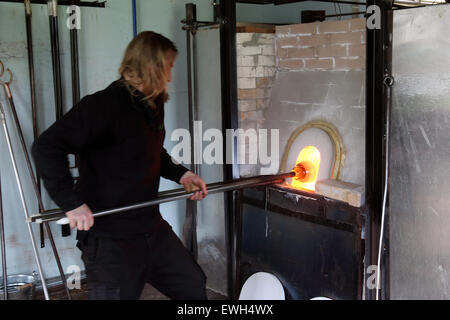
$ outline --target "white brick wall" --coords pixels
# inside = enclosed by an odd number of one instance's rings
[[[274,82],[276,70],[275,45],[275,35],[266,33],[237,33],[236,37],[237,51],[238,100],[239,122],[239,128],[251,128],[258,129],[264,120],[263,109],[269,107],[271,88]],[[258,174],[254,165],[240,165],[241,176],[245,176]],[[246,141],[242,150],[248,150],[248,141]]]

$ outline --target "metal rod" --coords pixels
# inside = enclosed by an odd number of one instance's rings
[[[1,176],[0,178],[0,225],[1,247],[2,265],[3,283],[4,293],[3,293],[5,302],[7,299],[8,301],[7,278],[7,273],[6,252],[6,246],[4,229],[3,208],[2,198],[1,181]]]
[[[195,141],[202,141],[202,138],[198,139],[196,130],[195,129],[195,121],[199,121],[198,100],[198,94],[197,65],[197,46],[196,29],[192,29],[190,32],[192,33],[191,39],[192,39],[192,86],[193,99],[191,119],[192,123],[192,128],[191,135],[194,139],[191,139],[192,145],[193,154],[195,154],[194,160],[192,163],[192,169],[195,174],[200,175],[200,166],[197,161],[202,158],[201,151],[202,147],[196,144]],[[194,256],[197,260],[198,256],[197,233],[197,220],[198,210],[197,201],[187,200],[191,202],[192,214],[192,247]],[[196,9],[196,5],[192,3],[192,18],[194,24],[197,20]]]
[[[222,135],[226,137],[227,129],[238,129],[239,125],[238,117],[237,98],[236,38],[236,0],[228,0],[226,1],[220,1],[220,55],[221,97]],[[237,226],[235,222],[236,211],[233,191],[225,194],[225,230],[227,257],[227,286],[228,296],[231,300],[235,298],[235,287],[237,271],[237,254],[235,244]],[[223,149],[224,163],[227,164],[223,166],[224,180],[235,179],[239,177],[239,167],[237,159],[237,143],[232,143],[231,151],[225,143]],[[227,159],[227,155],[231,153],[233,159]]]
[[[342,4],[348,4],[357,5],[366,6],[366,2],[347,1],[340,1],[330,0],[316,0],[314,1],[321,2],[331,3]]]
[[[61,77],[60,54],[59,46],[58,23],[57,8],[58,4],[58,0],[48,0],[48,8],[50,31],[50,36],[52,59],[53,77],[56,118],[57,120],[61,118],[63,114],[62,99],[62,82]]]
[[[80,89],[79,68],[78,45],[78,39],[77,34],[78,32],[76,26],[70,29],[70,39],[71,61],[71,66],[72,88],[72,104],[75,105],[80,101]],[[66,237],[71,235],[71,231],[69,226],[65,225],[61,227],[61,233],[62,237]],[[78,155],[75,155],[75,167],[78,167],[78,162],[79,160]],[[72,0],[73,4],[76,0]]]
[[[12,72],[8,69],[11,77],[9,82],[0,81],[4,87],[6,96],[7,96],[11,109],[13,117],[19,137],[20,142],[24,156],[26,161],[28,172],[32,182],[33,189],[35,193],[38,203],[39,211],[42,212],[45,210],[42,200],[40,189],[38,187],[37,182],[32,166],[30,157],[25,143],[24,136],[17,113],[15,106],[14,100],[9,86],[12,80]],[[58,268],[61,278],[64,284],[67,295],[69,300],[71,300],[70,293],[68,289],[64,272],[61,263],[50,227],[48,223],[44,223],[45,231],[46,229],[51,245],[52,249]]]
[[[77,1],[79,0],[75,1],[75,5],[80,6],[86,7],[105,8],[105,5],[106,1],[98,2],[100,1]],[[69,6],[73,5],[71,0],[59,0],[58,6],[59,5],[65,6]],[[0,2],[11,3],[22,3],[25,1],[21,0],[0,0]],[[47,0],[31,0],[31,4],[47,4]]]
[[[244,188],[277,183],[281,183],[284,179],[294,177],[296,173],[292,172],[275,175],[265,175],[224,182],[218,182],[207,185],[208,194],[220,193]],[[96,217],[101,217],[105,216],[156,205],[168,202],[186,199],[192,196],[196,192],[187,192],[183,189],[177,189],[172,191],[163,193],[159,193],[157,198],[149,201],[113,209],[104,210],[93,214]],[[32,216],[27,219],[27,222],[33,222],[38,223],[55,221],[65,217],[65,212],[61,210],[55,210],[48,214],[39,214]]]
[[[30,90],[31,104],[32,112],[33,134],[34,138],[37,138],[38,134],[37,114],[36,101],[35,85],[34,66],[33,44],[32,31],[31,18],[32,16],[30,0],[25,0],[26,24],[27,45],[28,51],[28,64],[29,68]]]
[[[199,166],[195,164],[197,156],[195,128],[194,122],[195,123],[198,113],[196,109],[195,74],[195,29],[193,28],[196,22],[196,5],[192,3],[187,3],[185,7],[186,9],[186,19],[184,20],[187,26],[186,31],[187,58],[188,88],[188,102],[189,124],[189,130],[192,138],[191,141],[191,171],[199,175]],[[186,199],[186,217],[184,225],[185,232],[184,236],[186,244],[196,260],[198,259],[196,232],[197,208],[197,202]]]
[[[0,117],[2,122],[11,160],[14,170],[17,185],[21,201],[24,212],[26,220],[29,218],[28,209],[26,204],[18,170],[15,159],[7,126],[5,115],[2,104],[0,102]],[[41,264],[37,248],[32,229],[31,224],[27,223],[28,232],[32,243],[33,251],[36,262],[41,280],[42,285],[44,293],[45,299],[49,301],[49,296],[46,283]],[[4,289],[7,290],[7,288]]]
[[[36,103],[35,85],[34,68],[33,45],[32,35],[32,31],[31,16],[32,18],[31,4],[30,0],[25,0],[24,3],[25,10],[26,32],[27,41],[28,57],[29,76],[30,88],[30,96],[32,116],[33,134],[34,139],[37,139],[38,133]],[[41,248],[45,248],[45,241],[43,225],[40,225],[40,236]],[[40,190],[40,178],[37,173],[37,185]]]
[[[337,14],[331,15],[327,15],[323,16],[326,18],[333,17],[343,16],[358,15],[364,14],[365,16],[366,12],[353,12],[351,13]]]
[[[71,59],[71,64],[72,86],[72,100],[74,106],[80,101],[80,83],[79,68],[79,64],[78,43],[77,30],[78,29],[74,28],[70,30],[70,37]]]
[[[137,35],[137,17],[136,10],[137,12],[136,0],[132,0],[132,8],[133,26],[133,37],[136,37]]]

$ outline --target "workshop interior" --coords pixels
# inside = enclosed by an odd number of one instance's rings
[[[0,0],[0,113],[2,124],[0,139],[0,221],[2,266],[0,300],[86,300],[86,277],[75,238],[76,234],[64,221],[65,212],[58,208],[48,195],[36,171],[30,152],[33,141],[48,127],[63,116],[85,96],[101,89],[119,77],[118,69],[126,45],[141,31],[151,30],[162,34],[176,43],[178,53],[165,107],[165,148],[170,153],[180,141],[176,130],[182,128],[191,135],[187,168],[205,179],[210,194],[201,201],[188,200],[191,195],[176,183],[162,178],[158,196],[150,201],[94,213],[94,216],[126,214],[127,210],[160,204],[160,212],[207,275],[208,298],[222,300],[450,300],[450,217],[447,213],[450,206],[450,168],[445,165],[450,156],[450,6],[447,0],[331,0],[309,1],[277,0],[117,0],[95,1],[73,0]],[[215,163],[204,159],[213,131],[227,141],[230,130],[246,132],[243,137],[231,136],[231,143],[214,152]],[[154,288],[145,287],[141,300],[168,299]],[[76,180],[78,164],[77,154],[69,158],[71,172]]]

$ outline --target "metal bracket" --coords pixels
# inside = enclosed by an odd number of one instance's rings
[[[395,78],[391,75],[386,75],[383,80],[384,85],[386,85],[388,87],[392,87],[395,83]]]

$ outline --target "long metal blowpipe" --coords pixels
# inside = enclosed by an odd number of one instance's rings
[[[220,193],[244,188],[277,183],[282,183],[285,179],[297,176],[294,170],[290,172],[274,175],[265,175],[228,181],[229,182],[220,182],[209,184],[207,186],[208,194]],[[95,217],[100,217],[125,212],[131,210],[138,209],[164,203],[179,200],[190,198],[196,191],[191,192],[187,192],[183,189],[176,189],[171,191],[160,192],[155,199],[145,202],[108,210],[97,212],[92,215]],[[47,211],[42,214],[38,214],[30,217],[27,221],[29,223],[39,223],[53,221],[57,221],[58,224],[67,224],[70,222],[65,215],[65,212],[60,210],[55,210],[51,211]]]
[[[7,271],[6,254],[5,233],[3,214],[2,192],[1,191],[1,175],[0,177],[0,233],[1,249],[2,263],[3,285],[4,290],[3,288],[4,301],[8,300],[7,279]]]
[[[16,162],[14,155],[7,125],[4,110],[2,105],[0,102],[0,116],[4,131],[9,151],[10,156],[14,171],[21,202],[24,212],[26,220],[29,218],[28,209],[26,204],[21,182]],[[36,244],[31,226],[31,224],[27,224],[29,235],[31,239],[33,251],[40,276],[45,298],[47,300],[49,300],[49,295],[44,274],[42,268]],[[3,289],[7,291],[7,288]]]
[[[35,86],[34,63],[33,48],[32,25],[32,19],[31,0],[25,0],[24,3],[25,10],[26,32],[28,55],[29,80],[30,84],[30,96],[32,117],[33,131],[33,136],[35,140],[38,136],[37,117],[36,99]],[[45,239],[43,226],[41,223],[40,228],[40,232],[41,248],[45,248]],[[40,191],[40,178],[37,173],[37,184]]]
[[[0,80],[0,84],[4,86],[6,96],[7,96],[10,105],[13,118],[16,127],[20,142],[27,166],[28,172],[31,179],[33,188],[38,202],[39,210],[42,213],[45,209],[42,200],[41,193],[39,188],[38,181],[34,173],[32,166],[31,161],[26,145],[23,132],[20,123],[14,101],[11,91],[10,85],[13,80],[13,76],[11,70],[7,69],[10,77],[8,81]],[[47,232],[55,259],[57,264],[60,275],[62,280],[69,300],[71,300],[71,296],[67,284],[65,276],[59,256],[50,227],[47,222],[43,224]],[[3,73],[4,66],[0,60],[0,77]]]

